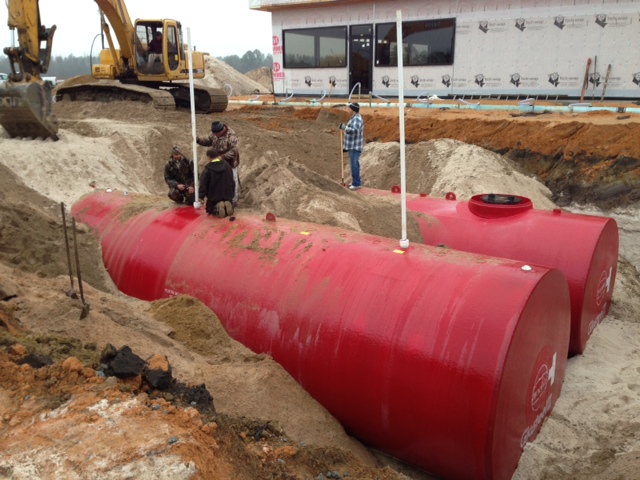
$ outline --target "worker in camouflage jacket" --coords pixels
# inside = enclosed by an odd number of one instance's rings
[[[232,170],[235,187],[232,203],[234,207],[237,205],[240,188],[240,182],[238,168],[240,161],[240,157],[238,147],[238,138],[236,132],[220,121],[214,121],[211,125],[211,133],[204,136],[197,136],[196,141],[198,145],[209,147],[215,152],[215,157],[225,160],[230,166]]]
[[[171,156],[165,166],[164,173],[164,178],[169,188],[168,196],[174,201],[181,204],[192,205],[195,200],[194,177],[194,165],[193,161],[182,154],[178,146],[174,146],[172,150]]]

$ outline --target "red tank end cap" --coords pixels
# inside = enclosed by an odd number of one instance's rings
[[[469,202],[469,210],[475,215],[484,218],[502,218],[512,216],[524,212],[533,208],[531,200],[525,197],[515,195],[499,194],[481,194],[473,196]]]

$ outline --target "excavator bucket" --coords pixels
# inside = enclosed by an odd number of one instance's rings
[[[58,141],[57,131],[59,126],[51,116],[52,94],[50,85],[45,82],[16,83],[16,82],[7,81],[0,84],[0,124],[8,133],[12,137],[43,138],[51,138]]]

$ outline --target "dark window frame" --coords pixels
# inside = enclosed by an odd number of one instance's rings
[[[403,66],[448,66],[453,65],[454,61],[456,22],[455,18],[437,19],[402,22],[403,38]],[[396,23],[377,23],[375,27],[375,67],[397,66],[397,47],[394,52],[393,45],[397,45],[397,38]],[[435,32],[442,29],[445,36],[444,40],[447,44],[450,40],[450,46],[445,50],[437,50],[432,53],[421,52],[418,46],[422,47],[430,45],[415,41],[421,39],[420,34],[427,32]]]
[[[332,27],[325,27],[283,30],[283,68],[291,69],[302,68],[347,68],[347,26],[334,26]],[[313,47],[314,51],[306,56],[307,62],[303,62],[304,59],[298,59],[297,61],[287,56],[287,44],[289,43],[288,34],[297,35],[305,35],[313,38]],[[343,40],[343,50],[337,62],[331,60],[331,56],[323,55],[321,41],[322,38],[329,38]],[[334,30],[335,34],[323,36],[320,34]]]

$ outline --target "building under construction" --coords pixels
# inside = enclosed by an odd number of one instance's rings
[[[561,98],[640,99],[640,59],[636,44],[640,36],[640,0],[370,0],[249,0],[250,8],[272,12],[274,70],[274,92],[278,95],[348,95],[355,91],[382,97],[399,95],[399,81],[403,81],[404,96],[419,97],[436,95],[440,97]],[[401,25],[403,76],[398,74],[398,19]]]

